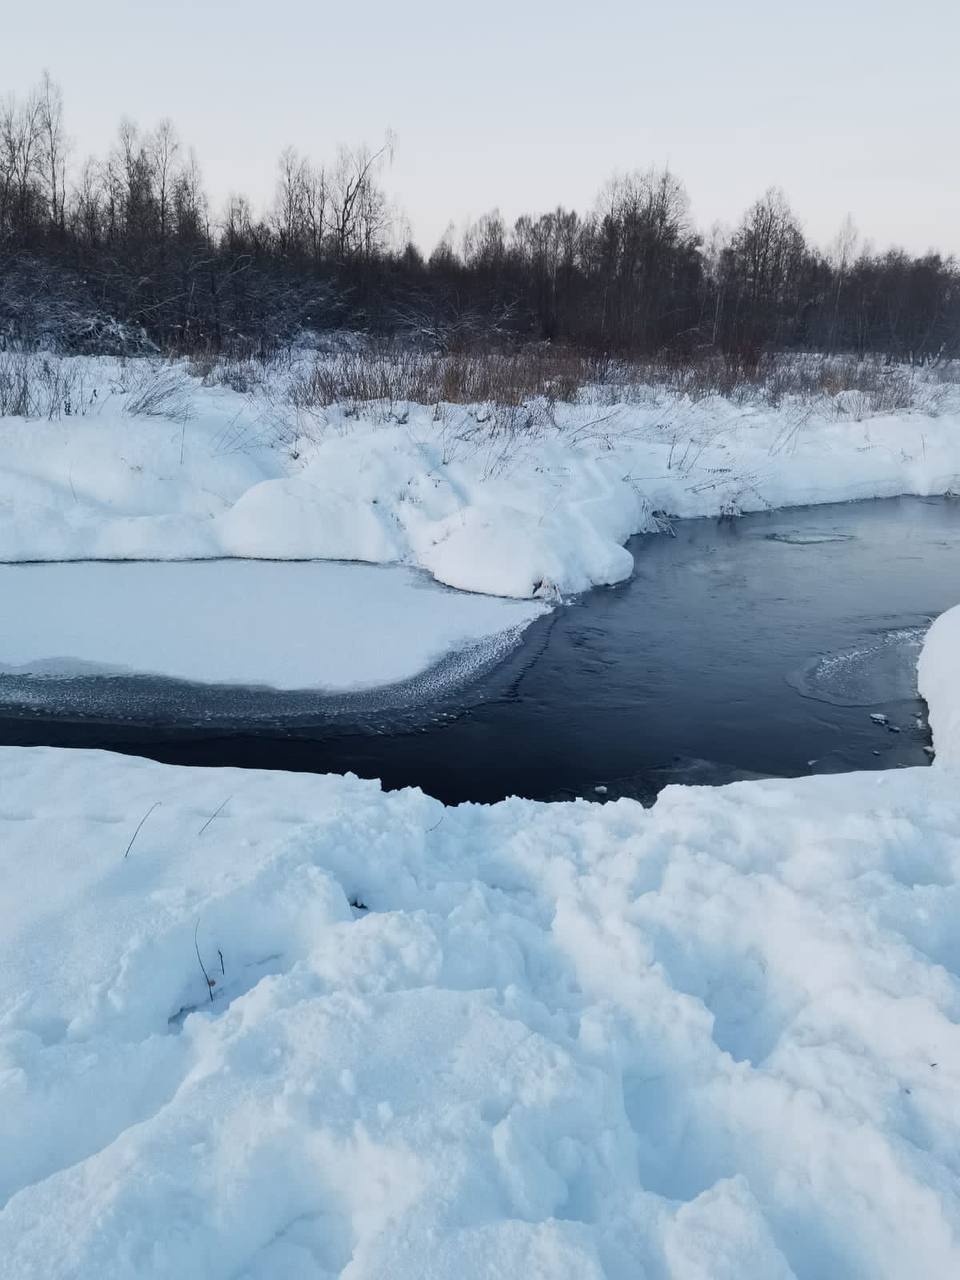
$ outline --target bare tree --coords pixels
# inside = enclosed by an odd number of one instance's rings
[[[165,117],[147,139],[146,147],[158,209],[157,217],[159,237],[162,244],[167,239],[170,229],[170,205],[176,160],[179,152],[179,140],[172,122]]]
[[[33,91],[20,103],[11,97],[0,111],[0,209],[9,227],[18,226],[25,229],[40,220],[42,200],[40,185],[42,179],[43,101],[39,91]]]
[[[188,152],[187,163],[176,171],[172,187],[171,202],[174,234],[180,242],[190,244],[209,237],[207,198],[204,189],[202,175],[196,154],[192,148]]]
[[[802,231],[782,191],[772,187],[747,212],[734,236],[730,251],[730,259],[740,287],[739,336],[736,340],[744,357],[755,361],[764,340],[779,343],[787,319],[794,319],[799,305],[798,286],[806,252]]]
[[[828,258],[834,273],[834,303],[828,345],[831,351],[836,350],[840,320],[840,308],[842,291],[855,257],[859,235],[852,217],[848,212],[828,251]]]
[[[39,93],[44,171],[50,224],[62,232],[65,222],[67,145],[64,133],[62,92],[45,69],[42,76]]]
[[[384,157],[392,154],[393,142],[390,135],[377,152],[370,152],[365,146],[354,150],[342,147],[339,151],[330,186],[331,225],[335,255],[342,260],[354,254],[370,255],[378,245],[390,218],[385,197],[375,181],[378,169]]]

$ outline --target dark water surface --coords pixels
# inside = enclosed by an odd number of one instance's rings
[[[382,779],[387,788],[414,784],[445,801],[494,801],[511,794],[540,799],[629,795],[648,801],[668,782],[724,782],[734,778],[918,765],[929,761],[925,712],[915,690],[915,664],[923,633],[934,615],[960,602],[960,501],[900,498],[752,515],[735,521],[696,520],[677,523],[675,536],[640,536],[629,544],[637,565],[634,578],[618,587],[594,590],[529,627],[521,644],[495,669],[438,702],[429,696],[430,680],[389,694],[324,701],[315,695],[203,688],[144,677],[46,681],[40,701],[0,677],[0,743],[103,747],[177,763],[353,773]],[[899,732],[871,721],[871,713],[884,713]]]

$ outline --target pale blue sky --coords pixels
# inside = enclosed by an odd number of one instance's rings
[[[612,170],[668,164],[686,182],[699,226],[734,221],[768,185],[782,185],[813,240],[828,242],[848,211],[875,244],[960,251],[960,0],[807,0],[787,6],[761,0],[555,3],[538,0],[487,0],[467,6],[433,0],[333,4],[292,0],[167,0],[162,5],[100,0],[45,0],[0,17],[0,93],[26,90],[45,66],[65,90],[68,126],[79,153],[106,150],[122,113],[148,127],[167,114],[197,151],[209,190],[217,203],[233,188],[264,202],[272,190],[277,152],[288,142],[319,159],[332,155],[338,141],[376,143],[390,127],[399,145],[385,184],[407,213],[420,240],[431,245],[451,218],[458,223],[497,204],[508,218],[562,204],[584,210]]]

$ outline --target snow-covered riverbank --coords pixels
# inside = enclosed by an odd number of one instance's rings
[[[931,768],[744,784],[719,789],[669,788],[654,806],[510,803],[447,810],[415,790],[388,794],[358,779],[179,768],[94,752],[0,749],[0,1275],[13,1278],[280,1277],[548,1277],[907,1280],[960,1267],[960,964],[955,925],[960,879],[958,611],[935,625],[920,669],[940,756]]]
[[[930,403],[937,411],[870,417],[850,393],[804,401],[785,399],[777,409],[713,397],[697,401],[655,389],[626,403],[537,404],[509,411],[459,405],[336,407],[303,414],[282,398],[282,387],[249,395],[201,384],[178,368],[79,359],[70,364],[83,372],[70,414],[51,421],[0,419],[0,560],[256,558],[354,560],[420,566],[444,584],[471,591],[518,597],[576,591],[628,577],[633,561],[622,544],[633,533],[662,527],[658,514],[693,516],[909,493],[922,495],[960,490],[960,392],[945,386]]]

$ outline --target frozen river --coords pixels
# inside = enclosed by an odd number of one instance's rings
[[[102,746],[181,763],[248,766],[380,776],[386,786],[416,785],[446,801],[631,795],[647,801],[667,782],[719,782],[737,778],[923,764],[929,739],[914,680],[920,639],[933,616],[960,600],[960,503],[953,499],[903,498],[772,512],[731,521],[679,521],[674,535],[634,538],[635,575],[619,587],[594,590],[526,627],[535,606],[441,591],[400,570],[310,564],[66,565],[10,568],[6,574],[50,575],[60,610],[87,611],[84,642],[66,646],[47,594],[46,624],[0,653],[9,673],[0,677],[2,742]],[[103,647],[102,670],[64,662],[65,658],[96,660],[99,619],[83,576],[93,568],[99,576],[138,570],[136,590],[108,592],[122,618],[169,617],[150,585],[166,579],[176,601],[176,627],[165,643],[154,622],[128,653],[127,666],[165,672],[166,678],[123,674],[123,644]],[[336,607],[316,592],[324,573],[345,574]],[[349,687],[389,680],[386,689]],[[360,664],[367,678],[350,680]]]

